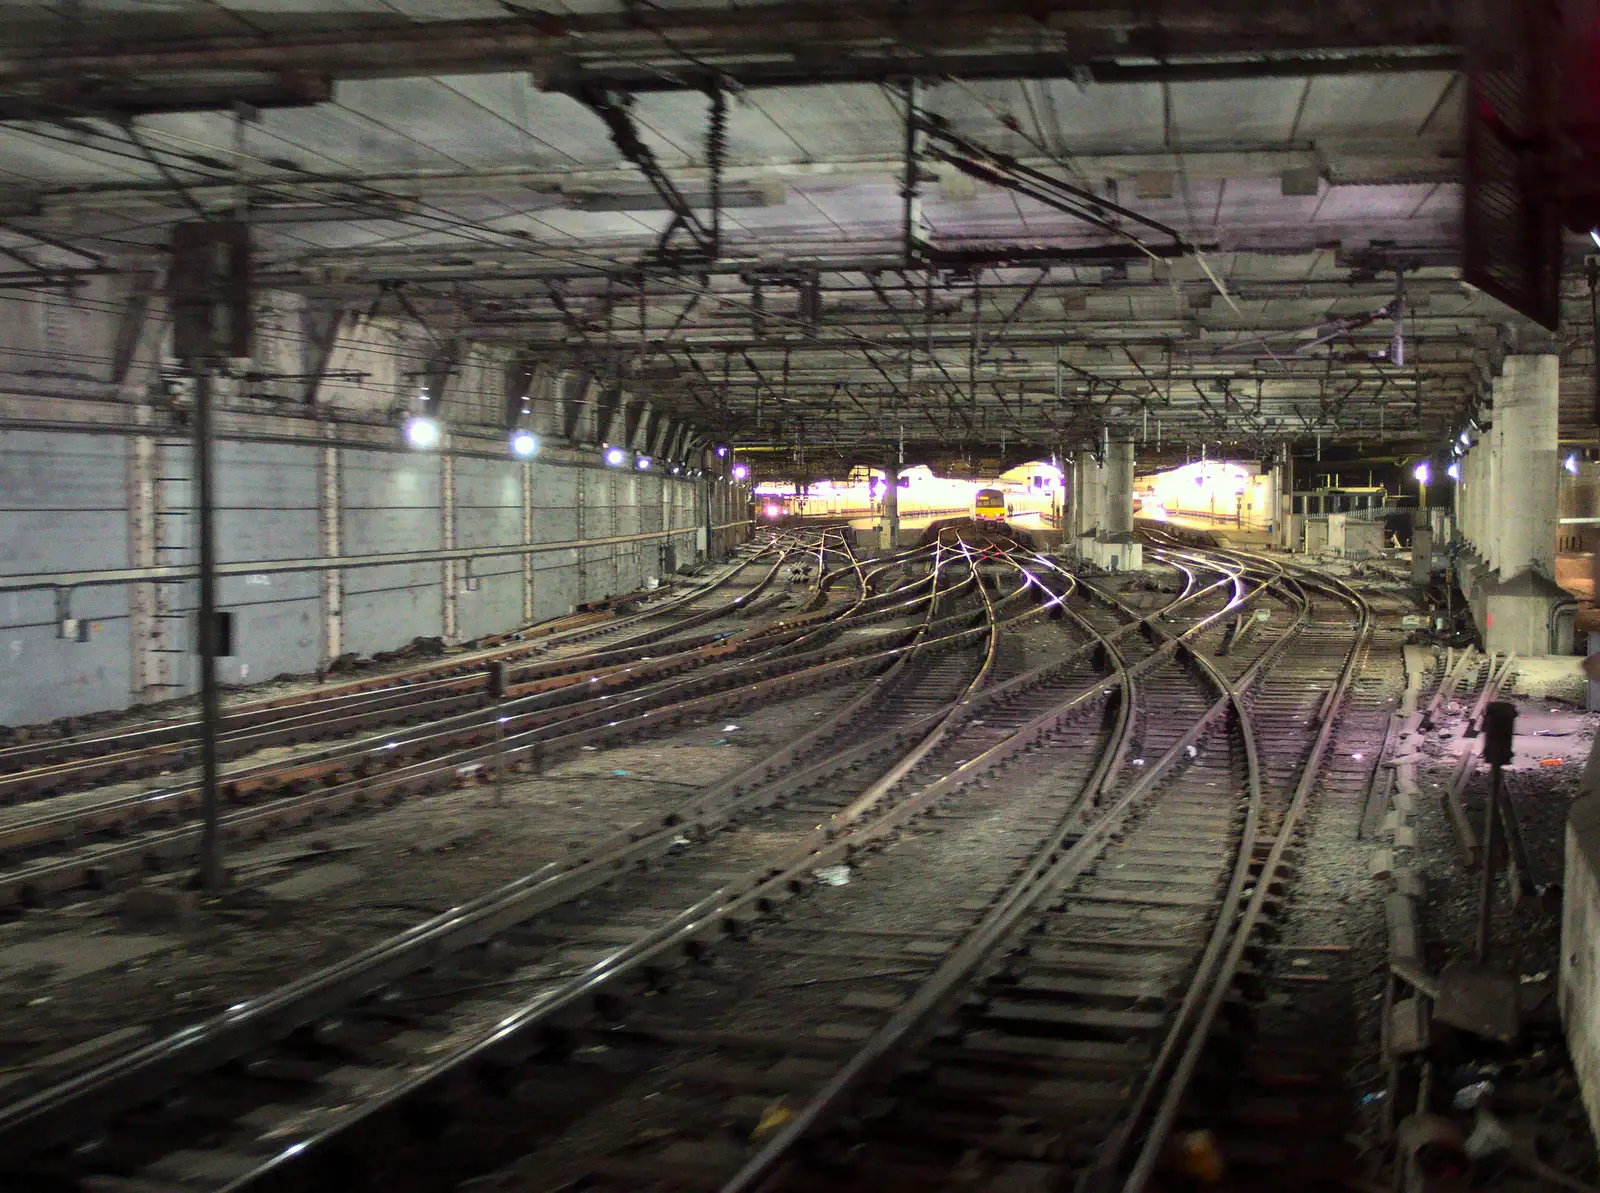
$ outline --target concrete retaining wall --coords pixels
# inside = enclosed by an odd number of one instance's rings
[[[26,432],[0,433],[0,573],[126,566],[129,559],[125,445],[122,440],[90,435]],[[48,590],[0,594],[0,723],[14,724],[64,716],[127,699],[130,687],[130,635],[128,593],[122,586],[73,594],[69,612],[88,621],[88,643],[58,638],[56,594]]]
[[[1593,1130],[1600,1135],[1600,796],[1590,795],[1573,804],[1565,837],[1565,868],[1559,992],[1560,1010],[1570,1052]]]
[[[408,550],[440,550],[444,545],[441,517],[442,457],[431,453],[407,454],[345,450],[340,452],[340,481],[342,492],[341,553],[354,556]],[[418,637],[444,636],[443,564],[419,563],[356,569],[345,577],[345,651],[366,654],[395,647]]]
[[[374,315],[292,293],[257,294],[253,360],[247,368],[214,379],[218,552],[221,562],[312,561],[301,571],[244,573],[221,580],[220,602],[234,615],[235,654],[219,663],[224,683],[252,683],[282,673],[307,674],[341,653],[396,649],[419,635],[461,641],[567,613],[574,605],[637,587],[662,573],[662,542],[655,540],[558,551],[330,569],[316,563],[329,557],[490,548],[670,531],[677,561],[725,554],[745,530],[707,531],[745,515],[746,488],[605,468],[601,451],[608,439],[685,469],[709,463],[710,444],[644,391],[548,364],[525,364],[509,346],[471,342],[442,374],[431,333],[391,311]],[[184,696],[195,691],[194,583],[158,579],[90,585],[83,573],[196,563],[188,425],[190,392],[168,352],[171,330],[157,275],[138,271],[90,280],[71,294],[0,298],[0,579],[46,573],[59,585],[0,592],[0,725],[17,725]],[[408,411],[435,411],[450,428],[446,452],[412,454],[399,447],[395,427]],[[545,439],[537,458],[514,461],[504,448],[512,422]],[[87,622],[87,641],[60,637],[64,615]],[[435,389],[423,407],[419,377]]]
[[[676,531],[671,538],[518,555],[223,577],[220,603],[234,615],[234,654],[218,663],[222,682],[238,684],[313,672],[335,655],[397,649],[419,636],[465,641],[567,613],[580,604],[646,585],[662,575],[664,541],[680,564],[694,560],[705,523],[698,481],[606,469],[598,460],[497,458],[468,449],[449,454],[224,438],[216,452],[218,553],[220,563],[345,557],[459,548],[468,550]],[[0,577],[196,563],[190,445],[181,437],[4,430],[0,435]],[[87,641],[59,637],[56,589],[0,592],[0,725],[20,725],[193,694],[199,678],[192,650],[196,586],[192,581],[72,587],[64,611],[87,622]],[[715,523],[744,503],[728,485],[711,485]],[[723,532],[715,546],[724,551],[735,535]]]

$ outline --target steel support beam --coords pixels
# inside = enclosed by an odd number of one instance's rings
[[[140,36],[154,18],[84,45],[10,45],[0,67],[0,87],[36,112],[40,104],[147,110],[215,106],[245,97],[262,104],[316,98],[331,80],[530,70],[541,86],[564,90],[596,85],[627,91],[701,89],[710,82],[747,88],[825,82],[880,82],[908,77],[1057,78],[1080,74],[1111,79],[1254,77],[1262,74],[1452,68],[1458,61],[1455,4],[1432,0],[1401,6],[1367,6],[1355,21],[1336,8],[1276,0],[1241,7],[1208,0],[1167,0],[1159,6],[1112,0],[1075,4],[1011,0],[945,0],[934,19],[908,22],[903,6],[888,0],[865,0],[850,5],[790,4],[708,10],[692,8],[576,15],[528,11],[504,18],[289,28],[243,35]],[[232,72],[239,78],[196,85],[195,73]]]

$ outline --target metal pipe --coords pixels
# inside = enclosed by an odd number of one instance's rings
[[[497,547],[385,553],[357,556],[304,557],[296,559],[244,561],[216,564],[213,572],[218,576],[281,574],[325,570],[346,570],[400,564],[432,563],[535,554],[686,537],[695,533],[694,527],[681,527],[673,529],[599,538],[589,538],[534,544],[509,544]],[[52,588],[62,589],[144,582],[189,582],[199,579],[199,567],[183,565],[165,565],[150,567],[0,576],[0,592],[25,591]],[[749,518],[739,518],[710,528],[724,530],[749,526]]]
[[[1491,791],[1485,805],[1481,853],[1481,882],[1475,946],[1475,960],[1479,966],[1486,964],[1489,951],[1494,886],[1496,878],[1496,832],[1503,777],[1501,764],[1492,765]]]
[[[199,880],[204,890],[217,893],[226,884],[221,854],[218,789],[219,781],[218,741],[221,725],[220,693],[216,673],[219,623],[216,596],[215,519],[212,458],[211,379],[209,365],[196,370],[195,387],[193,478],[199,549],[198,649],[200,657],[202,800],[203,831]]]

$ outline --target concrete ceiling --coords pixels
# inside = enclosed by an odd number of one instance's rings
[[[1074,446],[1113,431],[1267,449],[1283,439],[1442,438],[1479,396],[1506,345],[1533,342],[1525,323],[1460,281],[1462,86],[1447,5],[1255,5],[1242,17],[1220,4],[991,4],[899,5],[548,4],[509,5],[486,0],[0,1],[0,114],[0,245],[59,271],[84,265],[72,246],[131,264],[162,251],[174,222],[248,205],[261,282],[365,310],[382,291],[403,293],[406,310],[561,367],[591,369],[742,442],[852,451],[866,439],[909,439],[928,449]],[[1098,226],[922,154],[918,253],[905,255],[906,73],[922,77],[917,108],[961,139],[1171,229],[1175,239],[1114,213]],[[707,224],[710,87],[727,93],[720,238],[714,258],[685,256],[681,231],[657,254],[673,217],[595,107],[614,103],[664,174]],[[1573,425],[1589,420],[1578,382],[1590,341],[1572,333]],[[1405,271],[1404,364],[1392,360],[1397,268]]]

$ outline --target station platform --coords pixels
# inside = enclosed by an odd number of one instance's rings
[[[1216,545],[1222,547],[1230,546],[1252,551],[1268,549],[1273,545],[1273,534],[1265,528],[1241,527],[1228,522],[1213,521],[1209,518],[1170,514],[1156,516],[1140,512],[1135,514],[1135,526],[1157,530],[1166,529],[1205,534]]]

